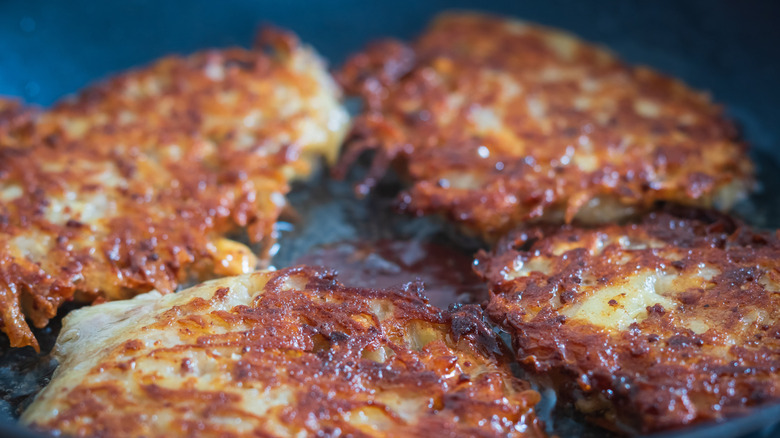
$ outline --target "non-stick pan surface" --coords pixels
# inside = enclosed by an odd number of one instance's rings
[[[709,90],[739,124],[757,162],[762,189],[741,212],[744,218],[758,226],[780,228],[780,111],[776,108],[780,99],[780,25],[780,2],[766,1],[721,2],[660,0],[640,3],[621,0],[484,1],[396,0],[376,3],[357,0],[214,1],[196,0],[168,1],[132,0],[112,1],[0,0],[0,95],[13,96],[45,106],[101,77],[173,53],[188,53],[202,48],[249,44],[259,24],[270,23],[293,30],[336,66],[370,40],[385,36],[412,38],[436,12],[452,8],[491,11],[570,30],[585,39],[606,45],[630,62],[649,65],[683,80],[698,89]],[[340,241],[386,239],[452,240],[457,238],[434,220],[397,217],[382,194],[359,202],[352,197],[348,182],[334,182],[321,175],[319,181],[298,185],[290,197],[302,218],[280,240],[281,249],[273,261],[278,267],[292,262],[316,246]],[[26,350],[5,352],[0,343],[0,437],[38,437],[14,424],[15,411],[24,401],[19,396],[39,386],[55,364]],[[780,405],[761,409],[739,419],[665,434],[671,437],[767,437],[780,435]],[[553,423],[555,433],[561,436],[603,436],[603,432],[559,412]],[[43,335],[44,349],[54,341],[58,320]],[[457,242],[467,251],[472,242]]]

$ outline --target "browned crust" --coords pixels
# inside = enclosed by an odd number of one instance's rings
[[[37,112],[36,109],[23,106],[20,101],[11,98],[7,98],[0,96],[0,145],[20,144],[22,139],[30,135],[33,128],[33,119]]]
[[[579,214],[603,215],[597,222],[611,222],[615,215],[642,212],[659,200],[726,209],[751,186],[752,166],[731,122],[723,117],[721,109],[706,96],[673,79],[646,68],[628,66],[602,48],[584,43],[563,32],[493,16],[470,13],[449,13],[437,18],[423,35],[410,46],[391,40],[377,42],[350,59],[339,74],[347,91],[365,98],[366,108],[356,122],[342,162],[344,168],[366,149],[376,150],[372,172],[359,190],[365,192],[394,162],[412,185],[400,198],[401,207],[414,214],[441,214],[492,240],[522,221],[569,222]],[[587,206],[593,199],[625,210],[609,214]]]
[[[511,333],[519,362],[541,377],[553,375],[564,395],[606,400],[606,413],[614,416],[605,420],[609,426],[649,432],[732,416],[752,407],[780,400],[780,288],[780,239],[776,233],[754,231],[729,218],[708,212],[651,213],[640,224],[586,229],[572,226],[554,227],[527,227],[512,234],[493,254],[479,254],[477,271],[490,282],[491,298],[487,313]],[[595,278],[599,285],[613,284],[645,268],[685,275],[695,271],[702,263],[720,272],[701,287],[672,291],[674,307],[647,306],[647,318],[621,331],[606,330],[578,319],[568,319],[550,304],[559,299],[562,307],[573,306],[585,299],[585,282]],[[514,265],[541,258],[552,260],[548,273],[536,272],[507,281],[505,274]],[[588,252],[597,240],[624,235],[632,243],[655,241],[654,248],[626,249],[612,242],[598,256]],[[694,318],[707,323],[710,329],[699,334],[688,327]],[[570,249],[555,256],[554,249],[566,244]],[[626,256],[630,262],[617,263]]]
[[[12,103],[0,103],[0,190],[8,188],[22,193],[0,200],[0,324],[14,347],[38,346],[24,318],[43,328],[64,302],[73,299],[122,299],[151,289],[170,292],[191,273],[197,278],[210,275],[218,237],[244,226],[253,243],[270,239],[292,173],[305,171],[308,165],[301,157],[308,145],[300,143],[296,124],[318,110],[306,108],[306,100],[325,92],[314,73],[289,64],[296,51],[302,50],[294,36],[280,31],[266,31],[257,50],[232,49],[204,51],[187,57],[168,56],[147,67],[120,74],[57,104],[52,110],[34,115]],[[100,208],[96,198],[105,197],[106,214],[91,221],[55,220],[48,216],[57,200],[66,202],[59,216],[72,215],[73,204],[68,192],[85,201],[87,209]],[[277,98],[274,93],[283,87],[294,90],[305,107],[283,116],[275,105],[287,104],[293,96]],[[33,246],[41,246],[38,255],[15,251],[10,243],[20,236],[29,236]],[[109,172],[118,182],[113,186],[101,172]],[[249,119],[257,112],[261,121],[252,126]]]
[[[66,391],[41,394],[47,405],[58,410],[48,421],[26,418],[37,429],[82,437],[141,436],[290,436],[302,433],[308,436],[419,436],[537,437],[544,435],[532,409],[540,395],[512,376],[494,334],[483,322],[482,309],[469,305],[447,313],[428,305],[414,288],[403,290],[356,289],[343,286],[329,272],[305,267],[253,275],[266,277],[261,294],[249,287],[250,304],[218,310],[230,294],[237,293],[221,281],[212,285],[211,299],[195,298],[164,311],[158,309],[153,323],[131,329],[142,337],[107,346],[84,379]],[[252,411],[251,397],[273,397],[277,390],[287,391],[289,400],[260,414]],[[413,419],[404,418],[391,401],[425,401],[411,414]],[[154,347],[148,343],[164,330],[177,339],[176,346]],[[202,384],[201,373],[209,373],[210,388],[186,380],[189,374]],[[358,412],[365,412],[374,428],[359,426]],[[379,349],[389,354],[382,362],[369,358]],[[418,346],[409,339],[430,338]],[[377,314],[378,307],[388,314]]]

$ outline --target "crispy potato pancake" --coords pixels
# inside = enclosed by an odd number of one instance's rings
[[[269,241],[291,177],[306,174],[315,155],[336,156],[349,119],[339,102],[339,89],[316,54],[287,33],[266,31],[257,50],[231,49],[206,51],[185,57],[166,57],[147,67],[121,74],[37,114],[8,101],[0,104],[0,319],[14,347],[38,345],[26,322],[25,315],[37,327],[45,326],[67,300],[121,299],[154,289],[168,293],[189,276],[202,277],[250,272],[256,268],[256,258],[247,247],[220,237],[243,226],[253,242]]]
[[[376,149],[373,172],[360,189],[366,191],[392,162],[413,185],[400,198],[401,208],[415,214],[438,213],[491,240],[519,223],[532,221],[606,223],[647,211],[659,200],[728,210],[752,185],[752,165],[734,127],[706,95],[647,68],[627,66],[608,51],[564,32],[509,19],[471,13],[446,13],[435,20],[427,31],[410,47],[395,41],[380,41],[349,60],[338,75],[350,93],[363,96],[366,107],[354,127],[341,166],[345,168],[367,149]]]
[[[446,313],[428,305],[417,289],[385,290],[347,288],[325,270],[302,267],[273,272],[263,272],[211,281],[176,294],[147,293],[130,300],[102,304],[73,311],[66,318],[54,352],[61,363],[52,381],[22,416],[22,422],[39,430],[80,437],[113,436],[139,437],[312,436],[396,437],[467,436],[544,436],[532,410],[540,395],[512,375],[493,332],[482,321],[482,310],[470,305]]]
[[[558,229],[527,227],[516,232],[493,253],[478,255],[477,270],[491,285],[489,315],[511,333],[518,360],[542,380],[551,379],[562,393],[573,397],[582,411],[599,418],[600,423],[619,429],[644,432],[666,429],[706,420],[718,420],[780,398],[780,239],[777,232],[756,232],[720,214],[691,211],[666,211],[647,215],[641,223],[622,226],[613,225],[592,229],[564,226]]]

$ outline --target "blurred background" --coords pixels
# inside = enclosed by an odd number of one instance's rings
[[[321,52],[335,66],[371,39],[383,36],[411,37],[419,32],[432,15],[445,8],[468,8],[500,12],[569,30],[589,40],[605,44],[631,62],[649,65],[680,78],[697,88],[708,90],[737,118],[756,147],[780,151],[780,111],[775,107],[780,100],[780,59],[780,25],[780,1],[659,0],[651,2],[612,0],[488,1],[427,1],[299,0],[167,1],[135,0],[110,1],[0,0],[0,95],[18,96],[29,102],[46,105],[102,76],[149,61],[168,53],[187,53],[206,47],[249,44],[258,25],[269,22],[292,29]]]

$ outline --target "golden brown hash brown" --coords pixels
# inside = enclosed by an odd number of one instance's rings
[[[752,166],[733,126],[706,95],[692,90],[680,82],[643,67],[628,66],[604,49],[584,42],[566,33],[514,20],[471,13],[450,13],[440,16],[411,47],[392,41],[377,42],[348,61],[338,76],[350,93],[363,96],[366,108],[355,123],[342,163],[344,168],[366,149],[376,149],[373,172],[361,188],[365,192],[392,162],[413,185],[400,198],[402,208],[416,214],[439,213],[488,238],[495,238],[521,221],[606,223],[648,210],[658,200],[727,209],[752,185]]]
[[[777,232],[758,232],[719,214],[688,211],[666,211],[647,215],[640,224],[587,229],[570,226],[520,229],[492,254],[478,256],[477,269],[490,284],[489,315],[511,333],[518,360],[542,380],[552,379],[552,384],[576,400],[578,408],[615,428],[625,428],[647,432],[736,415],[750,408],[780,399],[780,240]]]
[[[483,322],[483,312],[476,306],[466,306],[446,313],[427,304],[416,288],[385,290],[348,288],[337,282],[330,272],[300,266],[275,272],[262,272],[208,282],[179,293],[162,296],[154,292],[131,299],[79,309],[67,315],[55,352],[61,364],[50,384],[23,415],[22,422],[40,430],[80,437],[255,436],[270,437],[297,436],[414,437],[453,436],[473,437],[544,436],[532,409],[540,395],[512,376],[493,333]]]
[[[149,66],[116,76],[56,105],[52,110],[36,113],[9,102],[0,104],[0,309],[2,327],[15,347],[38,345],[25,320],[25,315],[37,327],[45,326],[63,302],[73,299],[120,299],[153,289],[168,293],[189,275],[202,276],[248,272],[255,268],[256,260],[248,248],[220,237],[245,226],[252,242],[267,241],[284,202],[290,176],[307,173],[310,159],[319,154],[336,155],[348,119],[339,102],[339,91],[315,53],[286,33],[265,32],[266,50],[231,49],[206,51],[185,57],[170,56]]]

